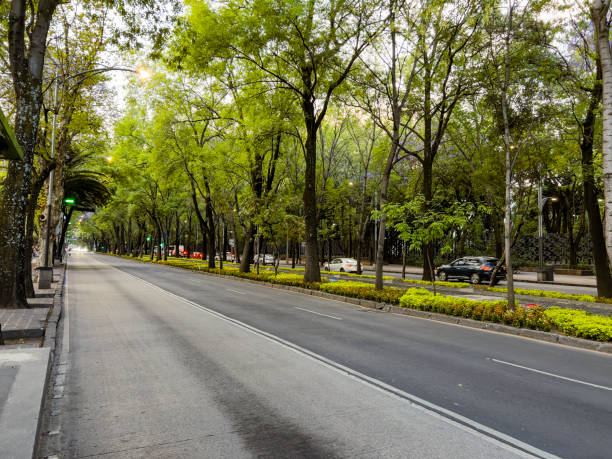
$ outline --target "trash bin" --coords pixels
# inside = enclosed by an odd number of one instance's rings
[[[554,281],[554,268],[551,264],[551,266],[544,266],[544,270],[538,271],[537,276],[537,280],[541,282],[544,281],[549,282]]]

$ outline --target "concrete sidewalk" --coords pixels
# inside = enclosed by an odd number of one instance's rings
[[[55,266],[52,288],[42,291],[35,288],[37,297],[27,300],[32,307],[28,309],[8,309],[0,310],[0,317],[5,345],[0,345],[0,456],[4,459],[32,458],[35,451],[47,379],[54,352],[56,330],[61,308],[61,296],[65,270],[64,265]]]
[[[50,348],[11,349],[0,349],[0,449],[2,453],[2,457],[7,459],[32,458],[36,442],[40,415],[50,359]]]

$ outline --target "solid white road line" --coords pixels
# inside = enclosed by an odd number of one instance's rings
[[[330,318],[337,320],[342,320],[344,319],[333,316],[324,314],[306,309],[298,307],[294,307],[297,309],[308,312],[314,314]]]
[[[236,290],[227,288],[226,290],[237,293],[243,295],[247,295],[245,294],[247,293]]]
[[[123,274],[139,281],[175,299],[227,322],[238,326],[256,335],[287,348],[292,351],[311,359],[335,371],[381,392],[394,397],[443,421],[523,457],[536,457],[550,459],[555,459],[559,457],[503,433],[472,420],[452,411],[432,403],[373,378],[359,372],[283,339],[189,300],[164,289],[141,278],[109,265]]]
[[[564,380],[604,390],[612,391],[612,387],[608,387],[595,384],[571,378],[566,377],[552,373],[520,365],[496,359],[490,358],[491,361],[502,364],[522,369],[541,374]]]

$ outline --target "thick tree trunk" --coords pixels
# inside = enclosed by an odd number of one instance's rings
[[[253,225],[249,223],[245,232],[244,244],[242,257],[239,270],[242,273],[246,273],[250,272],[250,265],[253,259],[253,244],[252,239],[253,229]]]
[[[30,186],[32,161],[37,132],[40,105],[32,100],[18,101],[15,130],[17,139],[23,150],[24,156],[21,160],[9,161],[0,203],[0,308],[28,308],[26,296],[24,263],[25,257],[25,222],[27,202]]]
[[[433,149],[432,142],[433,137],[432,130],[432,117],[431,102],[432,80],[433,77],[427,52],[423,54],[425,59],[424,65],[425,69],[424,86],[424,101],[423,105],[424,109],[423,158],[423,193],[424,201],[422,210],[424,213],[428,211],[431,204],[433,181],[433,164],[435,153]],[[433,248],[431,243],[422,243],[423,265],[423,271],[422,280],[431,282],[434,281],[433,264]]]
[[[390,150],[381,179],[380,210],[381,209],[379,220],[378,239],[376,242],[376,275],[375,286],[376,290],[383,290],[383,276],[384,254],[384,246],[386,226],[386,215],[384,211],[384,207],[387,203],[389,180],[397,152],[397,142],[393,141],[391,144]],[[399,130],[398,135],[397,140],[399,137]]]
[[[306,254],[304,282],[321,282],[319,261],[318,226],[317,204],[316,197],[316,141],[317,129],[315,125],[314,114],[314,103],[309,101],[304,103],[304,113],[306,120],[307,137],[305,144],[305,177],[303,197],[305,217],[306,249]]]
[[[208,267],[211,268],[215,268],[215,247],[216,243],[215,230],[215,226],[213,218],[212,205],[209,198],[208,198],[205,205],[207,218],[206,224],[207,236],[207,245]]]
[[[591,7],[591,14],[594,25],[596,38],[596,46],[601,65],[603,88],[602,100],[603,124],[603,135],[602,156],[604,191],[604,220],[605,226],[604,230],[606,250],[608,255],[608,259],[612,260],[612,51],[609,40],[610,28],[607,16],[610,8],[610,0],[592,0]]]
[[[581,144],[584,200],[584,204],[587,214],[592,246],[592,250],[595,266],[598,296],[612,298],[612,275],[610,271],[610,264],[605,247],[604,231],[595,189],[595,184],[593,160],[593,144],[597,113],[602,94],[602,88],[600,83],[596,83],[591,94],[590,106],[583,123],[583,136]],[[600,66],[597,65],[598,69],[596,81],[601,81]]]
[[[32,248],[34,245],[33,237],[34,227],[34,220],[38,198],[44,181],[34,181],[32,184],[32,190],[28,200],[26,222],[25,239],[26,255],[23,260],[24,264],[24,277],[26,294],[28,298],[36,297],[32,280]]]
[[[423,172],[423,184],[424,206],[423,211],[428,212],[433,195],[433,156],[427,153],[427,147],[424,155]],[[422,279],[430,282],[434,282],[434,276],[433,247],[431,243],[422,243],[423,261],[423,274]]]

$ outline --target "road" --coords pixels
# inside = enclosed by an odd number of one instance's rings
[[[378,312],[343,303],[167,267],[90,254],[72,254],[69,263],[66,299],[69,313],[66,392],[55,413],[61,423],[63,455],[73,457],[515,457],[521,455],[577,457],[610,457],[612,442],[612,356],[430,321]]]

